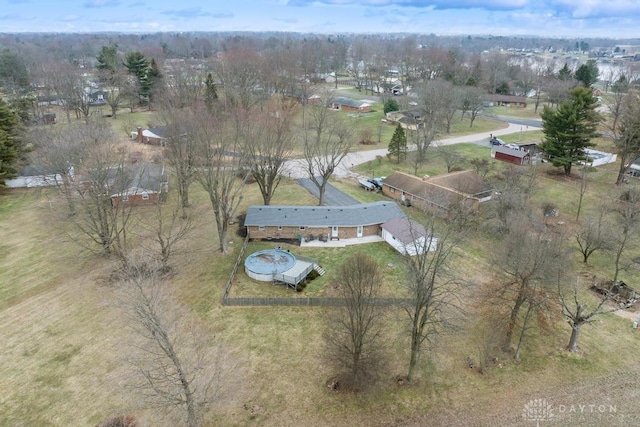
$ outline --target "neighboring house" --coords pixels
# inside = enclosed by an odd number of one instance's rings
[[[88,88],[85,89],[87,102],[89,106],[99,106],[106,105],[108,96],[108,94],[105,90]]]
[[[460,171],[434,177],[419,178],[402,172],[396,172],[386,177],[382,184],[384,194],[407,205],[416,205],[436,213],[444,214],[462,201],[469,202],[473,210],[478,210],[479,204],[491,199],[492,189],[475,171]]]
[[[289,99],[291,99],[301,103],[303,105],[318,105],[322,103],[322,98],[317,94],[305,94],[301,92],[296,91],[294,92],[287,92],[283,93],[283,96]]]
[[[638,158],[627,168],[627,173],[631,176],[638,178],[640,177],[640,158]]]
[[[250,239],[278,239],[301,240],[309,237],[329,240],[335,239],[356,238],[380,235],[380,226],[391,219],[405,216],[396,202],[382,201],[365,204],[346,206],[249,206],[244,224]]]
[[[422,225],[405,217],[395,217],[381,225],[381,237],[402,255],[408,254],[412,256],[424,253],[426,251],[435,251],[437,247],[437,238],[429,234]]]
[[[400,83],[392,82],[381,82],[378,86],[378,90],[376,90],[380,93],[389,93],[398,96],[403,94],[403,88],[401,84]]]
[[[45,166],[35,165],[28,165],[19,172],[19,176],[13,179],[4,180],[7,188],[29,188],[54,186],[62,182],[62,175],[56,172],[52,169]],[[70,175],[73,176],[73,167],[70,167]]]
[[[329,104],[330,108],[340,110],[350,111],[365,112],[371,112],[372,108],[370,103],[364,101],[360,101],[345,97],[338,97],[329,99]]]
[[[499,160],[518,165],[527,165],[531,163],[531,154],[527,151],[521,150],[504,146],[492,146],[491,157]]]
[[[406,110],[402,111],[396,111],[390,112],[386,114],[386,120],[391,123],[400,124],[402,128],[406,129],[415,130],[419,129],[422,125],[422,112],[419,110]]]
[[[486,99],[490,104],[492,106],[504,106],[513,107],[526,108],[527,102],[527,98],[523,96],[502,95],[498,94],[494,94],[492,95],[487,95]]]
[[[141,162],[130,166],[124,173],[123,182],[117,185],[123,190],[114,191],[110,196],[111,200],[113,206],[118,206],[122,203],[132,206],[151,204],[162,202],[168,190],[168,179],[163,165]],[[115,176],[118,171],[114,169],[112,176],[116,180]]]
[[[164,136],[165,130],[165,126],[157,126],[146,129],[142,129],[141,127],[138,127],[136,132],[131,132],[131,139],[136,141],[142,143],[159,146],[166,146],[166,140]]]

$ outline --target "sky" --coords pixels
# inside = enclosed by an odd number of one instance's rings
[[[479,35],[577,37],[640,38],[640,0],[359,0],[0,0],[0,32],[68,32],[81,33],[110,31],[130,33],[208,31],[278,31],[312,33],[418,33],[444,35]]]

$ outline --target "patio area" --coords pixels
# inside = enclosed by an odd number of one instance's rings
[[[300,244],[301,247],[346,247],[352,245],[371,243],[380,242],[384,242],[384,239],[380,236],[365,236],[367,237],[333,240],[324,241],[318,240],[312,240],[308,242],[303,240]]]

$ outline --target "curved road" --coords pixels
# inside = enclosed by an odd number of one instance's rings
[[[462,143],[469,143],[486,144],[489,139],[489,134],[496,136],[511,134],[522,132],[540,130],[540,127],[525,125],[522,120],[514,118],[507,118],[511,121],[507,128],[499,129],[492,131],[443,139],[433,142],[438,146]],[[338,166],[335,171],[334,176],[339,178],[352,177],[356,177],[359,175],[351,171],[353,167],[376,159],[376,156],[385,156],[388,152],[387,148],[372,150],[360,151],[349,153]],[[308,174],[302,164],[302,160],[298,159],[291,159],[285,163],[285,169],[291,178],[308,178]]]

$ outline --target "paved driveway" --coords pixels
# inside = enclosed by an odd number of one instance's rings
[[[359,204],[361,203],[335,187],[329,183],[327,183],[324,196],[324,204],[332,206],[346,206]],[[319,198],[319,193],[318,189],[312,181],[308,178],[299,178],[295,181],[317,198]]]

